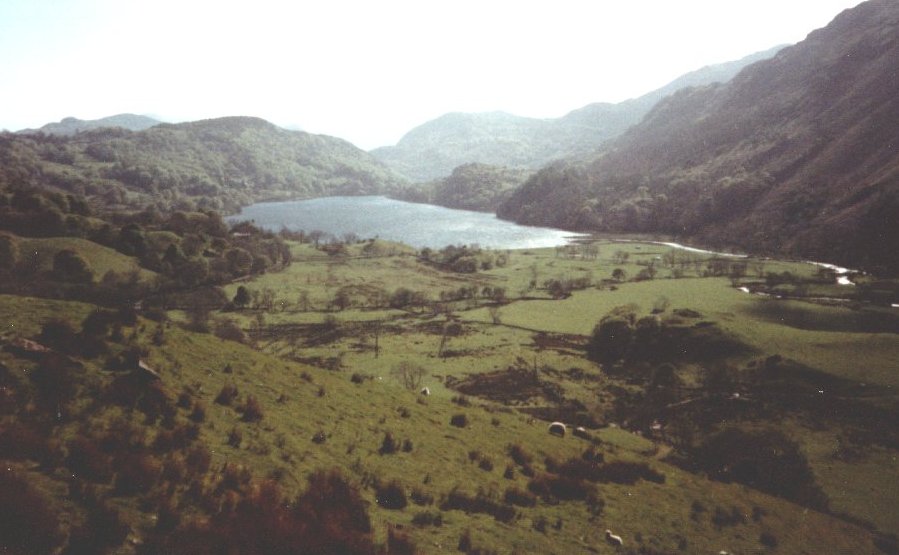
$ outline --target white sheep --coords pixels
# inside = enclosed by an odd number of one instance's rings
[[[566,425],[561,422],[553,422],[549,425],[548,430],[550,434],[556,435],[564,437],[566,429]]]
[[[428,387],[424,387],[420,389],[420,394],[424,396],[428,396],[430,395],[430,391]]]
[[[613,534],[608,528],[605,532],[605,538],[608,543],[613,546],[618,547],[623,546],[623,540],[621,536]]]

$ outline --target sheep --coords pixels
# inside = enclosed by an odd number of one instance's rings
[[[623,540],[621,536],[613,534],[608,528],[605,532],[605,536],[606,542],[613,546],[618,547],[623,546]]]
[[[548,432],[551,434],[561,436],[559,437],[564,437],[566,429],[566,425],[564,423],[556,421],[551,423],[548,428]]]
[[[429,396],[430,394],[430,392],[429,387],[424,387],[420,389],[420,394],[424,396]]]

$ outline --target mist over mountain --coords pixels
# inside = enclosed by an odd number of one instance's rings
[[[899,272],[899,242],[894,226],[899,219],[899,96],[899,4],[886,0],[873,0],[841,13],[828,27],[811,33],[805,41],[780,51],[774,58],[749,66],[727,83],[685,89],[663,100],[640,123],[611,144],[591,163],[557,163],[540,171],[499,209],[499,215],[523,223],[608,231],[669,233],[711,244],[830,260],[881,271]]]
[[[162,122],[147,116],[125,113],[106,117],[94,120],[83,120],[69,116],[58,122],[48,123],[37,129],[23,129],[17,133],[35,133],[40,132],[57,135],[72,135],[83,131],[108,127],[116,127],[134,131],[140,131],[158,125]]]
[[[111,207],[139,209],[148,205],[157,205],[160,210],[172,208],[235,211],[241,206],[264,200],[305,198],[334,195],[384,194],[404,182],[370,155],[342,139],[282,129],[262,119],[245,117],[227,117],[179,124],[163,124],[138,132],[117,128],[103,128],[70,135],[0,134],[0,181],[21,186],[29,185],[82,195]]]
[[[683,87],[728,80],[742,68],[761,59],[769,58],[783,47],[779,46],[735,61],[708,66],[682,76],[663,87],[637,98],[616,104],[594,103],[573,111],[560,118],[544,119],[522,117],[502,112],[476,113],[450,113],[425,123],[408,132],[396,146],[376,148],[371,153],[399,173],[414,181],[428,181],[449,175],[455,167],[472,162],[508,167],[536,169],[556,159],[592,152],[607,140],[618,135],[637,122],[662,98]]]

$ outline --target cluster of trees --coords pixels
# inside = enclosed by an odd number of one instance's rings
[[[44,281],[102,287],[114,298],[146,295],[148,286],[157,289],[187,288],[225,283],[233,279],[287,266],[291,261],[291,252],[282,238],[243,221],[230,228],[215,211],[197,212],[172,211],[164,214],[151,207],[135,213],[107,213],[90,209],[83,197],[27,188],[16,188],[12,190],[0,190],[0,228],[10,233],[0,233],[0,272],[32,290],[43,285]],[[70,248],[62,248],[53,255],[52,271],[41,274],[41,263],[36,252],[21,252],[19,237],[38,237],[59,236],[82,238],[135,258],[141,267],[159,274],[160,278],[153,284],[140,284],[137,274],[112,271],[102,276],[97,275],[86,255]],[[34,224],[46,221],[49,213],[58,224],[47,227]]]
[[[508,264],[510,255],[509,251],[501,252],[495,252],[482,249],[476,245],[464,245],[458,246],[450,245],[436,251],[426,247],[418,253],[421,260],[458,273],[475,273],[480,270],[489,270],[494,267],[503,267]]]

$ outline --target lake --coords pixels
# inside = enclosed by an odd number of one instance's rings
[[[579,234],[556,229],[525,226],[498,219],[494,214],[463,210],[451,209],[433,205],[410,203],[377,196],[331,197],[308,200],[258,203],[244,208],[240,214],[227,217],[227,221],[252,220],[260,227],[275,231],[285,228],[295,231],[320,230],[339,238],[352,232],[361,238],[378,238],[405,243],[417,248],[441,248],[447,245],[477,244],[483,247],[497,249],[513,249],[551,247],[565,244]]]

